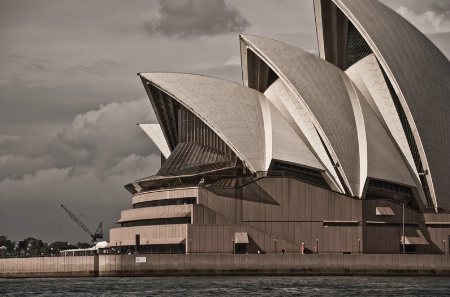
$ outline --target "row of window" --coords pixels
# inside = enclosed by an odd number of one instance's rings
[[[143,244],[139,246],[138,251],[136,250],[136,246],[132,245],[132,246],[121,247],[122,251],[122,252],[119,253],[133,253],[133,254],[137,252],[140,254],[184,254],[186,253],[186,249],[184,244],[168,244],[148,245]]]
[[[319,186],[323,188],[329,189],[328,183],[325,180],[319,171],[291,164],[284,163],[280,162],[275,162],[273,168],[272,175],[275,176],[281,172],[283,176],[291,176],[312,184]]]
[[[166,199],[150,201],[141,202],[133,204],[133,208],[138,208],[155,207],[162,206],[179,205],[192,204],[196,204],[196,197],[188,197],[186,198]]]
[[[379,188],[406,194],[413,196],[413,193],[410,187],[405,186],[384,181],[372,179],[370,179],[369,182],[369,187]]]
[[[145,226],[158,225],[181,224],[190,224],[191,222],[191,217],[180,217],[178,218],[169,218],[149,219],[132,221],[121,223],[121,226],[124,227]]]

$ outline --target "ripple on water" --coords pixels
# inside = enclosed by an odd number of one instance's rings
[[[125,277],[79,278],[15,279],[0,279],[0,296],[21,296],[25,295],[42,296],[124,296],[253,296],[366,296],[450,296],[450,278],[440,277],[326,277],[319,276],[277,277],[244,276],[246,277]]]

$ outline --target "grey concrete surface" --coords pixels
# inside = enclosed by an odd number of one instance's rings
[[[450,255],[378,254],[313,254],[305,255],[297,253],[259,254],[229,254],[223,253],[211,254],[205,253],[203,254],[170,254],[114,255],[46,258],[22,258],[0,259],[0,278],[41,277],[124,276],[155,276],[200,275],[394,275],[425,275],[450,276]],[[135,257],[145,257],[145,262],[138,263]]]

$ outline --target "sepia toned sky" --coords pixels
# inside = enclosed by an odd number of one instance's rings
[[[0,234],[17,241],[30,236],[49,242],[57,241],[88,242],[90,238],[60,208],[61,203],[76,214],[81,214],[103,222],[105,239],[109,239],[109,231],[120,217],[120,211],[131,207],[131,195],[122,186],[133,180],[152,175],[159,169],[160,159],[158,150],[135,123],[157,123],[137,73],[158,71],[198,73],[241,82],[238,34],[242,32],[278,39],[317,54],[317,47],[312,0],[162,0],[77,0],[0,0]],[[450,0],[384,0],[386,4],[399,13],[426,34],[446,56],[450,59]],[[94,232],[98,224],[82,216],[88,227]]]

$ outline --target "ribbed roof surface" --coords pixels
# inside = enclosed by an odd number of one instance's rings
[[[214,78],[196,75],[175,73],[144,73],[139,74],[150,83],[163,91],[182,104],[204,122],[228,144],[242,160],[246,161],[252,171],[265,171],[265,144],[264,125],[259,97],[264,95],[256,91],[235,83]]]
[[[321,170],[324,170],[324,168],[303,141],[286,120],[271,102],[267,100],[268,107],[269,107],[272,126],[272,158],[277,160],[289,162]]]
[[[359,31],[372,49],[386,71],[393,79],[392,84],[399,89],[400,99],[404,98],[416,126],[426,157],[437,200],[438,206],[450,206],[450,188],[448,184],[450,177],[450,102],[449,98],[450,90],[450,63],[440,51],[418,30],[395,12],[377,1],[373,0],[334,0],[333,2],[342,10]]]
[[[360,91],[361,91],[371,107],[375,112],[378,118],[393,137],[413,172],[418,176],[408,143],[401,123],[392,98],[388,89],[387,85],[375,56],[371,54],[356,63],[345,71]]]
[[[415,187],[416,185],[409,172],[401,156],[398,152],[391,139],[370,107],[363,97],[360,101],[364,119],[364,124],[367,140],[367,177],[378,179]]]
[[[246,35],[240,37],[272,67],[277,74],[289,82],[307,105],[319,123],[338,158],[348,180],[354,192],[358,194],[359,176],[359,153],[356,126],[352,107],[344,80],[349,78],[333,65],[313,55],[293,46],[267,38]]]
[[[318,133],[310,119],[305,107],[303,109],[297,98],[289,91],[281,80],[282,79],[278,79],[272,83],[264,93],[265,95],[277,109],[299,137],[303,140],[310,150],[325,169],[329,175],[333,177],[335,185],[330,185],[337,191],[341,191],[337,185],[339,183],[339,179],[321,141]]]

